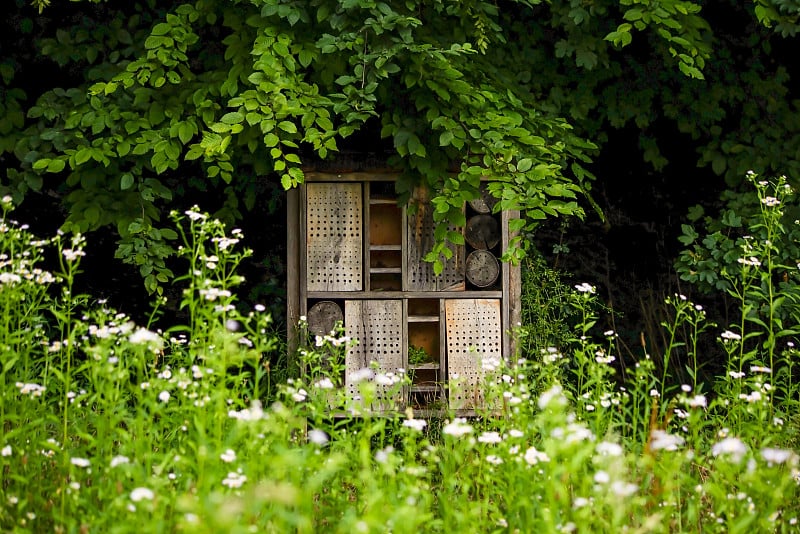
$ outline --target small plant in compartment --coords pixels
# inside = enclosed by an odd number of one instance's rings
[[[409,345],[408,350],[408,359],[409,365],[414,366],[422,365],[428,363],[432,363],[433,359],[431,355],[423,348],[412,345]]]

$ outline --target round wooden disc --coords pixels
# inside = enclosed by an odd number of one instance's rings
[[[501,238],[500,226],[496,219],[492,215],[484,214],[480,214],[470,218],[467,222],[464,235],[465,239],[473,248],[486,250],[494,248],[499,242]]]
[[[311,334],[323,336],[329,334],[335,327],[337,322],[343,322],[343,313],[341,309],[335,302],[329,301],[320,301],[313,305],[307,313],[308,327]]]
[[[474,285],[481,288],[491,286],[498,279],[500,272],[499,260],[490,252],[485,250],[476,250],[469,254],[466,260],[466,277],[469,282]]]
[[[480,187],[480,197],[477,199],[469,201],[469,205],[478,213],[485,214],[491,213],[498,200],[489,192],[485,183],[482,183]]]

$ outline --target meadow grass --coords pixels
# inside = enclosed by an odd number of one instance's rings
[[[401,392],[408,377],[364,369],[353,393],[341,385],[343,356],[350,341],[338,332],[311,340],[300,353],[307,373],[289,380],[269,362],[281,345],[263,305],[242,312],[235,299],[236,266],[249,252],[240,250],[240,232],[231,232],[196,209],[173,215],[185,243],[180,251],[188,263],[182,307],[189,318],[186,325],[163,333],[71,291],[84,250],[81,236],[38,240],[10,218],[11,203],[4,198],[0,243],[0,362],[0,470],[0,530],[11,532],[564,532],[795,532],[800,518],[800,475],[797,452],[798,396],[792,335],[798,325],[770,324],[760,314],[780,293],[763,289],[772,277],[768,269],[744,271],[742,319],[726,329],[707,324],[702,308],[679,294],[669,299],[675,311],[668,333],[689,324],[695,341],[672,340],[659,363],[643,353],[624,382],[615,375],[614,332],[596,333],[596,294],[588,282],[561,292],[577,321],[569,340],[560,328],[561,347],[520,341],[525,350],[512,360],[484,365],[487,409],[474,418],[459,418],[445,409],[441,417],[421,420],[402,408],[371,418],[367,410],[377,397]],[[697,335],[715,335],[727,358],[725,372],[710,383],[697,380]],[[673,383],[669,370],[679,358],[687,363],[691,383]],[[54,249],[61,265],[56,274],[41,269],[43,258]],[[521,326],[516,335],[534,337],[529,324]]]

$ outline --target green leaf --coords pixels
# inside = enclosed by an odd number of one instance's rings
[[[38,160],[33,163],[32,168],[35,170],[41,170],[47,168],[52,160],[48,158],[43,158]]]
[[[60,172],[65,169],[66,163],[64,159],[53,159],[47,166],[47,172],[56,173]]]
[[[244,118],[243,114],[239,112],[229,112],[224,115],[221,119],[222,123],[231,125],[236,124],[243,122]]]
[[[297,128],[295,124],[293,122],[289,121],[283,121],[278,124],[278,128],[288,133],[292,134],[297,132]]]
[[[450,130],[446,130],[440,134],[439,141],[439,146],[447,146],[451,144],[454,138],[454,134]]]
[[[120,183],[120,189],[124,191],[132,187],[134,183],[134,179],[131,173],[126,173],[121,176]]]

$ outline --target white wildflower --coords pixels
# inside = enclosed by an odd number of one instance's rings
[[[763,448],[760,452],[763,459],[771,465],[776,464],[782,464],[790,462],[796,463],[798,458],[796,454],[792,450],[775,448]]]
[[[623,455],[623,449],[619,444],[610,442],[603,441],[603,442],[598,443],[595,449],[597,453],[603,456],[613,456],[615,457]]]
[[[70,459],[70,463],[75,466],[84,468],[89,467],[91,463],[89,459],[88,459],[77,457]]]
[[[221,460],[226,463],[230,463],[234,462],[237,458],[236,452],[228,447],[220,456]]]
[[[502,443],[502,438],[498,432],[492,432],[485,432],[478,436],[477,441],[481,443],[491,444]]]
[[[150,489],[145,487],[137,487],[130,492],[130,499],[135,502],[139,502],[145,500],[153,500],[155,496],[154,492]]]
[[[583,293],[594,294],[596,290],[595,287],[587,283],[582,283],[574,286],[576,290]]]
[[[326,444],[329,440],[328,434],[322,430],[318,429],[313,429],[308,432],[308,438],[309,442],[319,446]]]
[[[422,431],[428,423],[423,419],[407,419],[403,421],[403,427],[411,428],[416,431]]]
[[[245,475],[240,472],[229,472],[226,478],[223,479],[222,483],[223,485],[233,489],[239,488],[246,482],[247,478]]]
[[[466,419],[462,418],[457,418],[443,427],[442,433],[456,437],[460,437],[473,432],[472,426],[467,423]]]
[[[524,456],[524,460],[530,465],[535,465],[539,463],[546,463],[550,461],[549,457],[546,453],[542,451],[538,451],[535,447],[531,447],[526,450]]]
[[[748,451],[748,447],[739,439],[735,437],[728,437],[713,445],[711,451],[712,455],[716,457],[721,456],[728,457],[735,462],[739,462]]]
[[[129,457],[121,455],[118,455],[113,457],[112,458],[110,462],[110,467],[113,468],[118,466],[121,465],[130,463]]]
[[[685,439],[681,436],[670,434],[663,430],[658,429],[651,431],[650,440],[650,450],[660,450],[675,451],[684,445]]]

